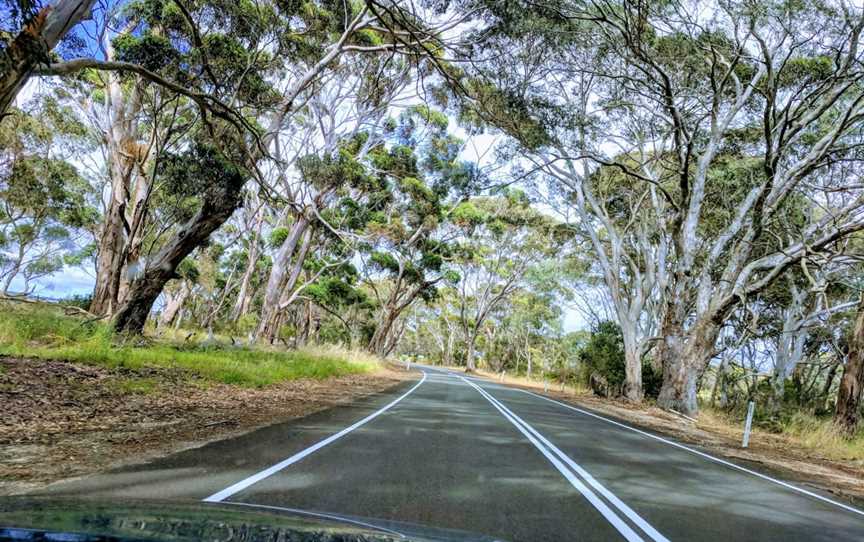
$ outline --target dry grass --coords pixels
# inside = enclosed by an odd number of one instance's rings
[[[852,439],[845,438],[838,432],[830,418],[820,418],[804,412],[798,412],[793,414],[789,420],[780,425],[780,431],[770,431],[754,426],[751,435],[751,442],[798,455],[829,460],[864,462],[864,433],[860,432]],[[697,427],[734,438],[740,439],[743,429],[743,424],[739,417],[724,411],[703,407],[698,418]]]
[[[502,380],[502,375],[483,368],[477,368],[474,373],[477,375],[509,385],[511,385],[544,391],[548,382],[544,379],[530,378],[520,375],[514,375],[505,373]],[[581,396],[592,393],[590,389],[580,382],[570,381],[564,385],[548,380],[549,390],[574,396]],[[465,368],[461,366],[435,366],[456,372],[464,372]]]

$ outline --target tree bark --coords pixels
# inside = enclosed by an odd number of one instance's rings
[[[858,307],[858,313],[849,343],[849,352],[847,361],[839,387],[834,418],[834,422],[843,433],[849,436],[853,435],[857,429],[860,417],[860,404],[862,392],[864,385],[864,296],[861,296]]]
[[[118,302],[119,287],[122,270],[122,256],[125,244],[125,238],[122,221],[125,204],[123,200],[123,180],[116,178],[112,170],[112,189],[111,200],[106,212],[100,235],[97,253],[96,270],[96,282],[89,311],[94,314],[102,316],[111,314],[116,310]]]
[[[300,215],[292,227],[288,237],[282,244],[273,261],[273,266],[266,285],[259,323],[256,332],[256,338],[269,340],[271,342],[276,338],[278,327],[279,303],[283,293],[290,269],[289,265],[303,235],[311,223],[305,215]]]
[[[635,330],[622,328],[625,357],[625,370],[624,393],[627,400],[636,403],[640,403],[643,398],[642,371],[640,351],[640,345],[636,338]]]
[[[100,315],[110,315],[123,303],[131,278],[124,276],[128,261],[136,261],[140,254],[143,216],[134,216],[131,221],[127,216],[130,211],[135,215],[146,212],[146,199],[149,199],[140,165],[145,159],[137,142],[137,117],[141,107],[139,90],[136,84],[129,95],[125,94],[118,74],[108,74],[108,91],[105,96],[105,121],[108,125],[103,133],[111,183],[110,200],[105,209],[105,214],[99,236],[96,263],[96,282],[89,312]],[[106,43],[108,58],[113,58],[114,52],[110,43]],[[135,199],[129,197],[134,178]],[[135,225],[133,233],[130,221]]]
[[[203,195],[204,200],[200,209],[181,229],[179,233],[149,262],[146,269],[132,281],[127,299],[114,318],[114,331],[135,334],[142,333],[147,318],[156,299],[162,291],[168,280],[177,277],[176,268],[184,258],[209,238],[210,234],[221,226],[241,204],[242,182],[215,187]]]
[[[658,406],[692,416],[698,413],[697,393],[698,383],[701,376],[712,356],[719,328],[714,321],[698,320],[690,330],[685,331],[679,323],[664,326],[664,341],[660,350],[663,369],[663,382],[658,398]]]
[[[472,372],[476,371],[476,353],[475,349],[476,337],[476,332],[472,332],[468,334],[466,341],[466,372]]]
[[[178,291],[174,294],[170,294],[166,290],[166,303],[159,322],[159,326],[165,328],[169,327],[177,317],[185,302],[191,292],[191,288],[184,279],[180,284]]]
[[[49,53],[72,28],[89,15],[95,0],[58,0],[50,5],[43,8],[19,33],[0,56],[0,121],[4,117],[17,95],[40,64],[49,60]]]
[[[383,312],[382,320],[376,328],[369,343],[368,350],[375,355],[382,357],[386,354],[386,350],[389,336],[398,315],[395,307],[387,306]]]

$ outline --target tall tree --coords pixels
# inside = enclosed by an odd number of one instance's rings
[[[81,124],[70,110],[59,104],[52,95],[43,95],[29,104],[30,112],[13,109],[0,128],[0,239],[0,291],[6,295],[15,279],[21,280],[20,292],[30,294],[36,279],[60,271],[66,264],[79,264],[92,253],[91,233],[98,213],[92,204],[94,192],[76,167],[66,157],[92,149],[92,137],[87,127]]]
[[[516,44],[519,63],[510,62],[510,69],[482,72],[515,97],[504,104],[517,107],[545,128],[546,138],[530,138],[503,113],[486,116],[521,139],[534,168],[578,188],[592,223],[602,224],[615,193],[591,206],[585,183],[599,166],[613,167],[645,188],[643,197],[655,212],[638,214],[637,220],[648,220],[649,251],[641,251],[664,279],[648,290],[658,301],[640,318],[657,319],[660,341],[655,355],[663,364],[664,384],[658,400],[662,406],[693,414],[697,410],[696,391],[700,377],[714,354],[721,325],[744,301],[759,294],[809,253],[830,250],[837,240],[863,228],[858,165],[854,158],[862,111],[860,34],[864,25],[864,14],[859,7],[771,3],[756,11],[747,3],[722,3],[705,8],[706,22],[693,20],[678,4],[565,2],[553,10],[534,9],[531,21],[510,26],[501,47]],[[560,46],[542,47],[524,30],[537,27],[537,17],[549,21],[548,27],[561,34]],[[644,270],[645,263],[628,255],[609,266],[616,274],[633,263],[631,275]],[[568,96],[582,97],[577,115],[568,115]],[[668,253],[652,246],[657,239],[668,243]],[[635,246],[639,227],[624,241]],[[605,281],[614,288],[615,275]],[[825,212],[807,213],[817,206]],[[603,232],[614,237],[614,228]]]
[[[522,192],[510,191],[501,196],[472,199],[459,205],[453,210],[452,219],[461,229],[464,236],[454,257],[454,264],[460,275],[458,291],[458,313],[466,344],[465,363],[468,372],[476,369],[476,345],[479,333],[494,310],[515,293],[521,281],[534,262],[553,252],[554,224],[533,208]]]

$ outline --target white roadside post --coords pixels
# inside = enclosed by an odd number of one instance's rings
[[[751,400],[748,405],[748,409],[746,418],[744,431],[743,435],[742,448],[747,448],[749,444],[749,441],[753,416],[755,407],[755,403]]]
[[[544,385],[544,393],[548,393],[549,389],[549,381],[550,380],[546,379]]]
[[[405,362],[405,366],[406,370],[410,370],[410,363],[409,359],[406,358]]]

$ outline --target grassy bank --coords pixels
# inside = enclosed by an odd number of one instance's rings
[[[249,387],[258,387],[303,378],[319,379],[374,370],[379,365],[373,357],[332,348],[310,348],[293,351],[284,351],[217,345],[202,346],[151,339],[142,346],[119,343],[106,323],[89,321],[83,318],[64,314],[61,308],[47,304],[28,304],[0,301],[0,355],[62,360],[113,368],[143,369],[150,367],[180,369],[210,381]]]

